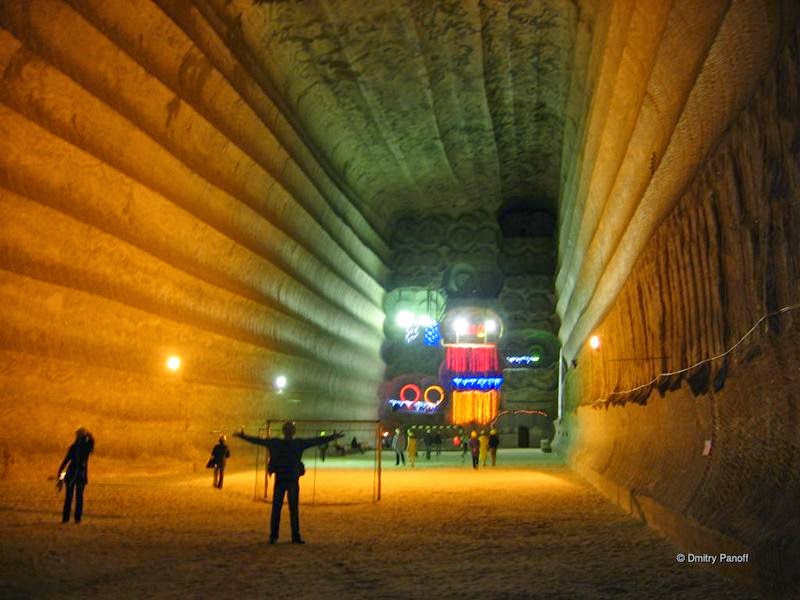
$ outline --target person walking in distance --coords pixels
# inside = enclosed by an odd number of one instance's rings
[[[322,445],[344,436],[344,434],[335,432],[330,435],[311,438],[294,438],[296,430],[293,422],[287,421],[282,425],[283,438],[262,438],[245,434],[243,430],[234,435],[248,442],[268,448],[270,456],[268,466],[268,474],[275,474],[269,543],[274,544],[279,538],[280,517],[285,495],[288,496],[292,539],[292,543],[299,544],[305,543],[300,534],[299,519],[299,478],[306,473],[302,460],[303,451],[311,447]]]
[[[211,459],[213,463],[214,475],[213,486],[219,489],[223,487],[224,472],[227,460],[230,456],[229,446],[226,443],[227,439],[225,435],[221,434],[219,437],[218,442],[213,448],[211,452]]]
[[[74,520],[76,524],[81,522],[83,509],[84,488],[88,483],[88,459],[94,448],[94,438],[85,428],[81,427],[75,433],[75,441],[70,445],[64,458],[58,469],[58,481],[57,485],[59,490],[66,484],[66,492],[62,515],[62,523],[69,523],[73,496],[75,497]]]
[[[401,462],[405,466],[405,452],[407,445],[406,439],[401,429],[397,428],[395,431],[395,435],[392,442],[392,448],[395,452],[396,456],[396,466],[399,466]]]
[[[499,439],[496,429],[491,429],[489,439],[489,450],[491,461],[491,466],[496,466],[496,460],[497,450],[499,446]]]
[[[481,430],[479,438],[479,453],[480,465],[485,468],[488,457],[489,441],[489,437],[485,430]]]
[[[469,438],[468,444],[471,455],[473,468],[476,469],[478,468],[479,454],[480,443],[478,439],[478,432],[473,430],[470,435],[470,440]]]
[[[318,451],[322,462],[325,463],[326,454],[329,447],[328,442],[326,442],[318,446]],[[327,432],[321,431],[319,436],[325,436]]]
[[[417,439],[413,431],[410,431],[408,435],[408,442],[407,448],[409,464],[413,468],[415,465],[417,454]]]
[[[423,440],[425,451],[425,456],[426,460],[430,460],[431,456],[433,441],[433,436],[430,428],[427,428],[423,436]]]

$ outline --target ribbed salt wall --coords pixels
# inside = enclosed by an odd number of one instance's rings
[[[752,563],[728,567],[730,575],[746,578],[756,576],[766,592],[785,593],[799,582],[800,560],[800,424],[798,420],[799,310],[766,319],[732,353],[680,375],[658,379],[658,383],[632,393],[618,393],[650,381],[654,375],[694,364],[729,350],[763,315],[800,302],[800,36],[795,31],[749,105],[723,139],[667,219],[661,224],[613,307],[596,331],[602,340],[600,350],[583,349],[568,377],[569,400],[583,399],[562,430],[559,442],[571,441],[571,461],[584,476],[620,504],[675,540],[684,552],[750,552]]]
[[[11,476],[26,462],[59,457],[79,425],[94,431],[104,458],[195,459],[199,448],[206,452],[219,432],[243,425],[253,428],[266,417],[373,419],[377,413],[375,394],[384,369],[380,356],[388,249],[275,105],[268,86],[244,48],[226,42],[226,33],[185,2],[46,1],[0,3],[0,397],[5,435],[0,438],[0,472]],[[280,372],[289,378],[291,388],[281,396],[272,392],[272,381]],[[170,354],[180,355],[184,365],[175,375],[164,364]]]

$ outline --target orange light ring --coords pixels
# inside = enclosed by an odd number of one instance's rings
[[[443,402],[445,397],[445,391],[441,386],[437,385],[427,387],[425,391],[423,397],[425,401],[435,406],[437,406]],[[438,401],[435,402],[430,400],[428,396],[431,390],[434,390],[438,392],[440,397]],[[401,398],[402,396],[402,390],[401,392]]]

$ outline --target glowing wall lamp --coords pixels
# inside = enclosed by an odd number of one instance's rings
[[[180,368],[182,363],[181,358],[175,355],[171,355],[173,356],[169,356],[166,362],[166,368],[173,372],[177,372]]]
[[[279,375],[275,380],[274,384],[276,389],[278,393],[282,393],[285,389],[288,383],[287,378],[283,375]]]
[[[594,335],[590,337],[589,343],[590,347],[594,350],[598,350],[600,348],[601,342],[599,337],[600,336]]]

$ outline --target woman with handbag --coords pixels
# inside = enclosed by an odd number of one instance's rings
[[[75,499],[74,522],[79,524],[82,518],[84,489],[88,482],[88,465],[89,455],[93,452],[94,444],[93,435],[81,426],[76,432],[76,437],[74,442],[69,448],[64,459],[58,469],[58,479],[57,486],[59,490],[66,484],[66,492],[62,515],[62,523],[69,522],[72,505],[73,495]]]
[[[230,456],[229,448],[226,443],[227,438],[224,434],[220,434],[218,442],[211,451],[211,457],[207,465],[208,468],[214,468],[214,473],[213,486],[221,490],[223,486],[224,472],[227,460]]]

